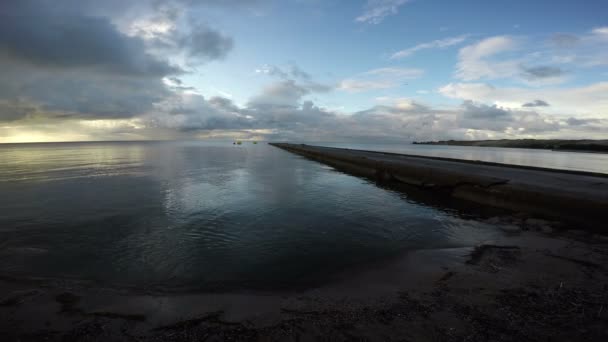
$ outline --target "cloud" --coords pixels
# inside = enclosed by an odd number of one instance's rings
[[[523,104],[522,107],[548,107],[549,105],[550,104],[542,100],[534,100],[534,101]]]
[[[155,10],[144,16],[135,20],[128,21],[127,30],[129,34],[143,39],[149,49],[165,55],[170,54],[183,55],[189,65],[198,65],[211,61],[224,59],[234,47],[234,39],[210,27],[198,18],[194,18],[188,13],[193,9],[178,7],[179,2],[154,2]],[[196,6],[214,6],[214,2],[197,2]],[[195,3],[182,2],[195,7]]]
[[[290,73],[292,77],[299,79],[309,80],[311,79],[311,75],[298,67],[299,66],[293,65],[291,65],[290,68]]]
[[[4,71],[0,82],[0,120],[5,121],[56,119],[61,120],[129,119],[152,112],[176,93],[191,89],[181,83],[176,76],[186,73],[185,66],[171,64],[168,59],[179,60],[181,55],[189,62],[200,63],[225,57],[232,47],[232,39],[208,27],[184,17],[185,9],[177,6],[192,5],[186,2],[139,1],[126,3],[113,0],[101,2],[87,0],[54,2],[26,0],[0,5],[0,68]]]
[[[359,16],[355,19],[358,22],[366,23],[371,24],[378,24],[382,22],[388,16],[397,14],[400,7],[410,1],[408,0],[368,0],[367,2],[365,11]]]
[[[401,86],[405,81],[419,78],[424,74],[424,70],[411,68],[401,68],[391,67],[389,68],[379,68],[368,71],[343,80],[338,84],[338,89],[349,92],[359,92],[372,90],[393,88]]]
[[[400,59],[411,56],[413,54],[419,51],[427,49],[441,49],[460,44],[468,38],[468,34],[459,36],[437,40],[425,43],[419,44],[413,47],[396,52],[391,56],[391,59]]]
[[[255,70],[256,74],[262,74],[274,77],[284,81],[283,83],[287,83],[295,85],[307,91],[307,93],[326,93],[333,90],[334,86],[321,83],[313,80],[312,75],[298,67],[296,64],[292,64],[285,69],[274,65],[265,65]]]
[[[118,118],[114,120],[92,120],[80,121],[76,118],[65,118],[27,126],[19,130],[18,124],[0,126],[0,141],[20,139],[13,130],[46,139],[43,133],[56,134],[62,132],[61,136],[81,140],[117,138],[128,139],[163,138],[200,138],[289,140],[294,141],[397,142],[403,143],[414,140],[474,139],[541,137],[569,134],[577,135],[586,134],[591,137],[600,137],[606,133],[606,119],[597,118],[575,119],[571,116],[563,119],[529,110],[522,110],[470,101],[463,101],[462,105],[451,108],[436,108],[408,99],[396,99],[388,103],[350,114],[329,110],[303,99],[304,91],[293,84],[268,87],[242,107],[237,105],[229,99],[218,97],[207,98],[191,92],[179,91],[161,101],[153,112],[134,118]]]
[[[225,58],[232,49],[234,44],[233,39],[224,35],[217,31],[209,28],[207,25],[199,24],[187,34],[179,38],[179,46],[186,51],[188,56],[189,57],[199,62],[210,60],[216,60]]]
[[[467,100],[462,103],[461,110],[457,112],[456,116],[458,121],[457,125],[460,129],[473,130],[492,138],[507,137],[535,136],[541,134],[551,134],[559,132],[567,123],[562,120],[530,110],[521,110],[498,106],[499,105],[488,105]]]
[[[521,67],[525,78],[531,80],[551,78],[562,76],[564,72],[563,70],[557,67],[545,66],[537,66],[533,67]]]
[[[497,36],[484,39],[476,43],[462,48],[459,52],[457,67],[456,72],[456,77],[466,81],[470,81],[485,78],[493,78],[508,77],[517,73],[519,62],[515,61],[497,62],[488,60],[489,58],[501,53],[513,50],[517,45],[516,41],[512,38],[507,36]]]
[[[544,50],[529,52],[521,52],[517,55],[513,55],[522,48],[520,41],[508,36],[497,36],[488,38],[462,48],[459,53],[455,76],[460,79],[465,81],[511,79],[525,84],[537,86],[562,83],[566,81],[565,72],[561,67],[539,64],[539,62],[546,63],[547,59],[558,65],[568,61],[563,56]]]
[[[600,82],[581,87],[563,88],[542,88],[510,87],[496,87],[483,83],[451,83],[439,88],[439,93],[450,98],[474,101],[484,103],[492,103],[513,108],[519,107],[521,103],[525,103],[531,98],[538,98],[551,104],[551,107],[545,107],[544,111],[557,114],[566,113],[588,116],[606,115],[608,111],[608,97],[604,94],[608,93],[608,82]]]
[[[288,80],[273,84],[262,91],[262,93],[252,98],[249,102],[249,107],[270,107],[274,106],[281,107],[294,107],[298,105],[302,97],[310,93],[310,90],[297,84],[292,80]]]
[[[106,18],[69,15],[46,15],[35,12],[17,12],[7,15],[2,15],[0,22],[0,47],[3,57],[1,62],[24,63],[46,68],[71,69],[80,69],[85,68],[107,73],[153,76],[161,76],[180,72],[179,68],[171,65],[166,61],[145,52],[143,40],[135,37],[130,37],[118,31],[114,25]]]
[[[602,38],[607,38],[608,40],[608,26],[604,27],[599,27],[595,28],[590,32],[595,35]]]
[[[475,104],[472,100],[468,100],[463,103],[462,107],[464,108],[463,117],[467,118],[476,119],[499,119],[508,117],[510,115],[508,111],[495,105]]]
[[[259,73],[277,77],[285,80],[290,79],[311,80],[311,75],[300,68],[292,63],[286,70],[274,65],[264,65],[254,71],[257,73]]]
[[[19,120],[36,113],[38,109],[37,107],[29,103],[24,103],[15,98],[10,100],[0,100],[0,122],[9,122]]]
[[[563,36],[560,49],[545,43],[541,49],[513,57],[525,41],[507,36],[490,37],[460,49],[456,74],[460,81],[440,87],[439,93],[457,100],[460,105],[438,107],[406,98],[382,98],[376,106],[351,113],[325,108],[312,101],[313,95],[339,89],[349,92],[396,88],[425,74],[421,69],[392,67],[369,70],[344,79],[337,84],[326,84],[296,65],[259,67],[257,72],[269,76],[269,84],[241,102],[224,97],[209,97],[187,82],[195,66],[227,58],[237,43],[227,33],[209,25],[201,17],[205,10],[233,12],[232,4],[248,11],[266,1],[176,0],[169,1],[147,0],[128,2],[117,0],[98,1],[90,0],[38,1],[4,1],[0,5],[0,141],[134,139],[251,137],[280,140],[311,141],[404,142],[414,140],[564,136],[606,136],[608,108],[608,84],[601,82],[582,87],[566,88],[497,87],[477,81],[510,77],[525,84],[559,79],[564,71],[605,64],[605,28],[597,28],[577,36],[576,45]],[[407,1],[370,1],[359,22],[374,24],[395,13]],[[399,57],[427,49],[439,49],[460,44],[467,37],[459,36],[420,44],[405,50]],[[564,57],[561,64],[546,57],[549,51],[562,51],[554,57]]]
[[[582,34],[559,33],[552,36],[549,41],[553,49],[546,51],[541,50],[542,56],[545,60],[550,60],[555,63],[564,64],[569,65],[572,69],[593,68],[600,67],[608,65],[608,27],[599,27]]]
[[[600,123],[603,121],[599,119],[578,119],[573,117],[569,117],[566,121],[568,125],[573,126],[582,126],[592,124]]]
[[[571,48],[575,47],[580,43],[581,39],[575,35],[562,33],[559,33],[552,35],[551,40],[550,38],[551,43],[560,48]]]
[[[228,99],[216,98],[206,100],[200,95],[190,96],[199,103],[193,108],[204,108],[197,110],[176,112],[170,116],[163,116],[155,122],[195,134],[203,132],[205,136],[245,136],[254,132],[259,138],[279,140],[312,141],[402,142],[415,140],[529,137],[550,136],[564,130],[575,131],[594,130],[595,134],[600,134],[604,119],[592,118],[581,121],[557,118],[530,110],[522,110],[470,101],[465,101],[459,106],[452,108],[434,108],[409,99],[383,99],[386,104],[374,106],[368,109],[349,114],[333,111],[317,106],[311,101],[302,101],[304,92],[293,84],[282,84],[281,87],[269,87],[243,107],[238,106]],[[276,102],[276,98],[288,100]]]
[[[189,93],[177,93],[159,105],[159,110],[155,113],[143,116],[143,123],[148,127],[165,128],[176,129],[181,132],[224,130],[229,129],[234,130],[251,128],[253,124],[250,117],[242,113],[240,108],[233,104],[231,100],[225,98],[213,97],[208,100],[201,95]]]

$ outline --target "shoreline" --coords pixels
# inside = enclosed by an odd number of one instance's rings
[[[331,336],[332,340],[345,341],[360,338],[376,341],[396,341],[404,339],[427,341],[460,341],[465,337],[473,341],[500,340],[535,340],[549,336],[558,341],[582,338],[601,341],[608,337],[608,268],[608,237],[577,231],[554,233],[520,230],[497,240],[470,247],[410,251],[395,259],[343,272],[324,285],[298,291],[269,293],[197,293],[153,294],[121,289],[79,285],[69,281],[43,285],[24,282],[0,280],[0,289],[4,295],[0,300],[0,335],[5,341],[29,340],[76,341],[85,338],[90,341],[130,341],[134,340],[167,341],[276,340],[314,340]]]
[[[576,171],[567,171],[519,166],[444,158],[407,155],[400,154],[293,144],[273,143],[271,145],[325,164],[347,173],[372,179],[384,185],[399,187],[403,185],[416,187],[428,192],[492,207],[531,214],[543,218],[564,220],[584,225],[589,229],[602,229],[601,225],[605,218],[605,210],[608,206],[608,175]]]
[[[502,139],[500,140],[454,140],[413,142],[414,145],[460,146],[481,147],[510,148],[520,148],[570,152],[593,153],[608,153],[608,140],[579,139],[575,140],[549,139]]]

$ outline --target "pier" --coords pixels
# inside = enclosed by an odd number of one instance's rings
[[[334,167],[339,170],[350,174],[370,178],[380,182],[403,184],[433,191],[439,196],[448,196],[477,203],[481,205],[528,213],[548,218],[566,220],[602,230],[608,215],[608,175],[604,174],[565,170],[560,170],[443,158],[315,146],[301,144],[271,143],[271,145]]]

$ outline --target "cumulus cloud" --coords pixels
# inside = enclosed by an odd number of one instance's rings
[[[239,107],[228,99],[218,98],[205,99],[199,95],[192,95],[188,102],[194,99],[199,103],[192,107],[185,106],[170,116],[162,115],[155,119],[158,126],[170,126],[185,132],[216,136],[230,133],[240,137],[255,133],[260,138],[280,140],[315,141],[407,142],[412,140],[529,137],[549,136],[561,131],[594,130],[599,134],[606,120],[591,118],[579,121],[540,113],[532,110],[523,110],[472,101],[464,101],[459,107],[438,109],[409,99],[387,99],[384,104],[350,114],[338,112],[317,106],[312,101],[304,100],[301,89],[294,88],[294,84],[284,84],[281,88],[271,87],[264,90],[244,107]],[[190,111],[185,108],[197,108]]]
[[[451,83],[439,88],[439,92],[445,96],[456,99],[469,100],[484,103],[493,103],[513,108],[517,108],[529,98],[539,98],[551,104],[551,107],[545,107],[545,111],[557,114],[562,113],[569,113],[590,116],[605,115],[608,111],[608,97],[604,94],[608,94],[608,82],[600,82],[581,87],[565,88],[536,88],[532,89],[524,87],[497,87],[484,83]]]
[[[392,54],[391,59],[401,59],[410,56],[419,51],[429,49],[440,49],[445,48],[463,43],[468,37],[468,35],[462,35],[460,36],[452,37],[419,44],[415,46],[396,52]]]
[[[540,134],[554,133],[562,129],[565,124],[563,120],[557,119],[547,115],[543,115],[535,111],[514,109],[495,105],[489,105],[468,100],[463,102],[460,111],[457,111],[457,126],[462,129],[471,130],[476,130],[478,134],[485,134],[489,137],[507,137],[515,135],[524,136],[534,136]]]
[[[386,17],[397,14],[400,7],[410,1],[408,0],[368,0],[366,6],[365,11],[359,16],[355,20],[358,22],[373,24],[378,24],[382,22]]]
[[[182,132],[219,130],[232,129],[230,130],[247,129],[252,127],[251,117],[240,112],[242,111],[227,98],[213,97],[208,100],[202,95],[190,93],[177,93],[158,105],[158,112],[143,116],[144,124],[149,127],[177,129]]]
[[[255,107],[267,107],[271,106],[286,107],[296,107],[302,98],[302,97],[310,93],[310,91],[304,87],[297,84],[292,80],[287,80],[267,86],[260,95],[255,96],[249,101],[249,105]]]
[[[187,11],[185,8],[177,7],[177,3],[159,1],[155,3],[155,10],[144,16],[129,22],[126,29],[132,35],[142,38],[150,50],[166,54],[181,54],[188,63],[192,65],[202,64],[209,61],[224,59],[234,47],[234,40],[225,34],[208,26],[197,18],[193,18],[186,15]],[[197,5],[210,5],[210,2],[198,2]]]

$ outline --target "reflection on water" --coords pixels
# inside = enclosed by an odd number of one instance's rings
[[[589,153],[556,151],[535,149],[505,148],[462,146],[423,145],[403,144],[363,144],[341,143],[310,143],[315,145],[376,151],[449,158],[484,161],[507,164],[530,166],[558,169],[573,170],[603,173],[608,173],[608,153]]]
[[[121,284],[172,286],[195,288],[272,288],[296,285],[306,281],[320,279],[350,266],[394,256],[412,249],[470,246],[496,237],[499,231],[484,223],[462,218],[452,212],[422,205],[393,192],[382,189],[361,179],[337,172],[328,167],[264,144],[235,146],[227,143],[179,142],[157,143],[20,144],[0,147],[0,274],[8,274],[81,278]]]

